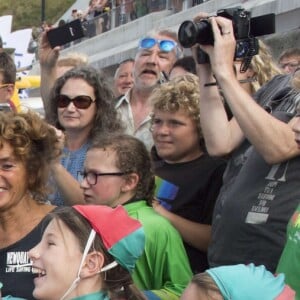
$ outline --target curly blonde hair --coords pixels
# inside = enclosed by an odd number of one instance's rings
[[[173,113],[182,110],[187,113],[190,118],[195,122],[200,140],[202,140],[203,136],[200,124],[200,112],[199,103],[200,97],[199,80],[197,76],[192,74],[185,74],[185,75],[176,77],[170,81],[161,85],[155,89],[152,93],[150,97],[150,101],[153,107],[153,111],[157,110],[165,112],[169,112]],[[152,121],[154,118],[154,111],[152,114]]]
[[[59,158],[61,152],[61,148],[55,130],[51,127],[35,113],[30,111],[25,113],[7,112],[0,112],[0,149],[4,147],[4,144],[8,144],[13,150],[13,154],[17,160],[23,164],[26,170],[28,180],[27,184],[28,190],[36,201],[44,202],[49,191],[47,187],[50,174],[50,164]]]
[[[269,48],[263,41],[259,40],[259,53],[253,57],[250,65],[250,69],[253,70],[255,78],[258,80],[251,82],[252,93],[255,93],[260,87],[266,83],[276,75],[281,74],[282,74],[282,72],[274,61],[271,53]]]

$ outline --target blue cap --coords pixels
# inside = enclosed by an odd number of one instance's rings
[[[257,267],[253,264],[246,265],[242,264],[237,265],[217,267],[206,270],[207,273],[213,278],[225,300],[264,300],[274,300],[284,291],[285,287],[284,278],[286,277],[282,274],[274,275],[270,272],[262,265]]]

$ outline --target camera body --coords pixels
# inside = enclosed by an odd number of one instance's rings
[[[236,41],[235,59],[248,59],[250,63],[252,57],[258,53],[258,40],[254,37],[275,32],[275,16],[274,14],[253,18],[251,18],[251,13],[243,8],[239,6],[237,7],[222,9],[217,11],[217,16],[221,16],[226,18],[232,20],[234,34]],[[180,25],[178,33],[178,38],[181,45],[185,48],[189,48],[198,43],[204,45],[214,45],[214,38],[211,23],[206,19],[199,22],[185,21]],[[209,63],[208,55],[199,48],[197,57],[198,63]],[[264,26],[260,27],[262,23]]]
[[[61,46],[76,40],[84,37],[85,36],[84,31],[84,29],[80,20],[79,19],[75,19],[75,20],[65,24],[65,25],[57,27],[52,29],[47,32],[47,37],[51,47],[53,48],[57,46]]]

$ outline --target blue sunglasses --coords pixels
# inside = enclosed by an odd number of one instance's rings
[[[160,50],[164,52],[169,52],[173,50],[177,45],[177,43],[171,40],[159,40],[152,38],[151,38],[147,37],[149,38],[144,38],[139,41],[139,49],[150,49],[156,45],[156,44],[158,45]]]

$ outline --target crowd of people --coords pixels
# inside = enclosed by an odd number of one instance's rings
[[[110,30],[111,29],[120,26],[144,16],[150,13],[166,10],[172,11],[174,14],[183,10],[183,0],[118,0],[114,1],[110,0],[90,0],[86,8],[82,9],[73,8],[71,11],[70,17],[65,19],[60,19],[57,26],[61,26],[78,19],[80,20],[85,34],[85,37],[90,38]],[[54,26],[45,21],[41,24],[41,28],[33,28],[33,34],[30,46],[28,51],[35,51],[37,48],[37,36],[36,31],[42,32],[46,29]],[[194,0],[190,5],[195,6],[210,0]],[[77,39],[74,43],[78,43],[83,39]],[[65,47],[70,46],[67,43]]]
[[[0,102],[10,108],[0,113],[0,279],[3,299],[28,299],[151,300],[246,299],[253,300],[300,299],[300,191],[299,187],[300,155],[300,49],[286,49],[276,64],[267,46],[260,40],[259,52],[244,71],[241,59],[233,60],[236,46],[232,21],[218,16],[209,19],[214,35],[214,45],[197,45],[192,48],[192,56],[184,56],[175,31],[167,29],[153,30],[138,42],[136,56],[119,63],[111,86],[103,72],[91,67],[85,54],[60,55],[60,47],[51,48],[45,32],[41,33],[39,56],[41,75],[41,92],[45,113],[44,118],[33,112],[18,112],[11,100],[15,86],[16,68],[10,55],[0,49]],[[210,61],[204,64],[198,61],[199,48],[207,53]],[[195,19],[206,18],[201,12]]]

